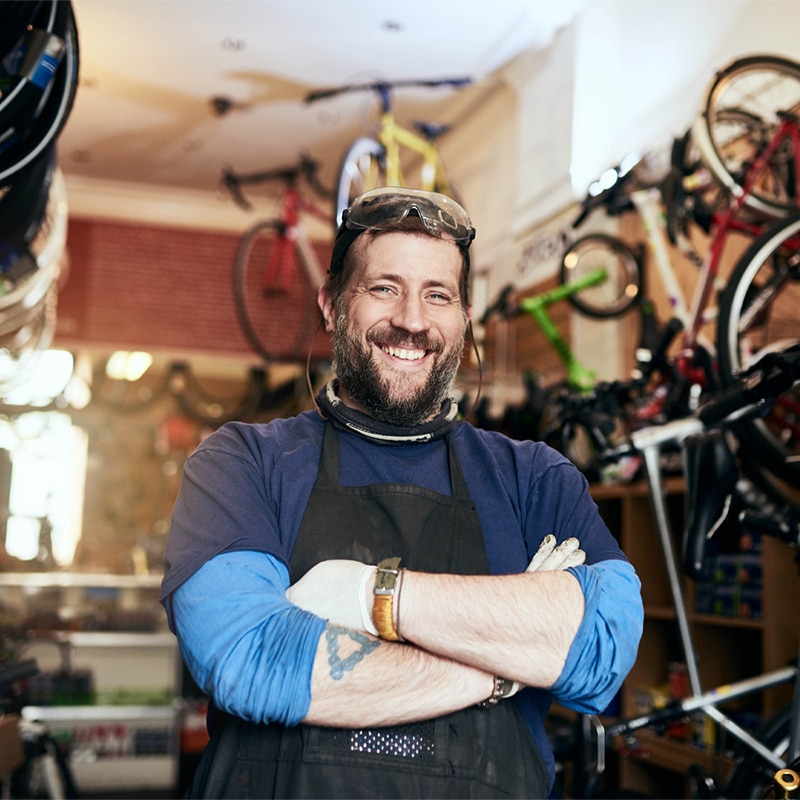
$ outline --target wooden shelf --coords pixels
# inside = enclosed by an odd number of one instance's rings
[[[623,758],[644,762],[678,773],[685,774],[692,765],[700,765],[712,774],[720,774],[720,770],[728,771],[733,765],[733,760],[723,754],[699,747],[666,734],[662,735],[646,730],[641,730],[636,733],[636,739],[641,750],[637,755],[627,754]]]
[[[757,630],[763,629],[764,625],[763,620],[744,617],[727,616],[721,615],[689,613],[690,622],[696,625],[728,627],[733,628]]]
[[[676,618],[676,614],[674,608],[671,606],[651,605],[645,604],[645,616],[652,619],[672,620],[673,622]]]
[[[646,481],[638,480],[631,483],[593,484],[591,488],[591,494],[595,501],[609,499],[617,499],[635,497],[642,497],[649,498],[649,487]],[[682,495],[685,491],[685,483],[682,477],[667,477],[664,482],[664,488],[667,495],[678,494]]]
[[[800,583],[785,544],[763,537],[761,553],[761,612],[758,618],[697,613],[694,609],[699,586],[686,577],[681,587],[698,656],[698,669],[702,686],[705,690],[785,665],[797,652],[796,608],[800,607]],[[645,616],[644,632],[637,659],[620,693],[623,716],[639,715],[643,692],[662,692],[668,683],[668,665],[685,660],[680,641],[676,614],[646,482],[642,481],[626,485],[597,485],[590,488],[601,515],[641,577]],[[673,737],[644,729],[636,732],[638,747],[616,749],[619,788],[641,791],[652,797],[688,797],[685,777],[690,766],[698,764],[722,781],[730,767],[730,760],[721,754]],[[682,478],[669,477],[665,483],[666,509],[672,535],[674,552],[679,555],[685,517],[685,486]],[[746,711],[768,718],[788,700],[788,687],[781,687],[746,698]]]

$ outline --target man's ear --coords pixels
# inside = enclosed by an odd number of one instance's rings
[[[335,326],[335,305],[331,299],[327,285],[322,285],[319,290],[318,295],[318,304],[325,322],[325,330],[331,334]]]

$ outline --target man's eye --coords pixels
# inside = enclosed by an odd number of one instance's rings
[[[449,294],[438,292],[433,292],[429,296],[432,301],[439,303],[445,303],[450,302],[451,298]]]

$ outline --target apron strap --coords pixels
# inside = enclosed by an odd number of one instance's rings
[[[339,438],[338,431],[329,421],[325,426],[321,456],[319,461],[316,485],[326,489],[335,489],[340,485],[339,474]],[[452,497],[463,500],[471,500],[460,464],[449,434],[443,437],[447,447]]]

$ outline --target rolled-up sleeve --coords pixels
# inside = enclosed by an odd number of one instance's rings
[[[635,661],[643,627],[643,610],[640,581],[633,567],[627,561],[609,560],[590,565],[583,565],[569,570],[579,581],[584,594],[585,606],[583,619],[571,647],[561,674],[550,690],[560,704],[583,713],[601,713],[614,697]]]
[[[308,712],[311,696],[311,676],[318,642],[324,630],[325,621],[289,603],[284,594],[289,582],[288,570],[281,562],[264,553],[242,551],[218,555],[203,566],[171,595],[167,608],[171,623],[178,636],[182,655],[189,670],[198,685],[222,710],[246,720],[263,723],[275,721],[288,725],[298,724]]]

